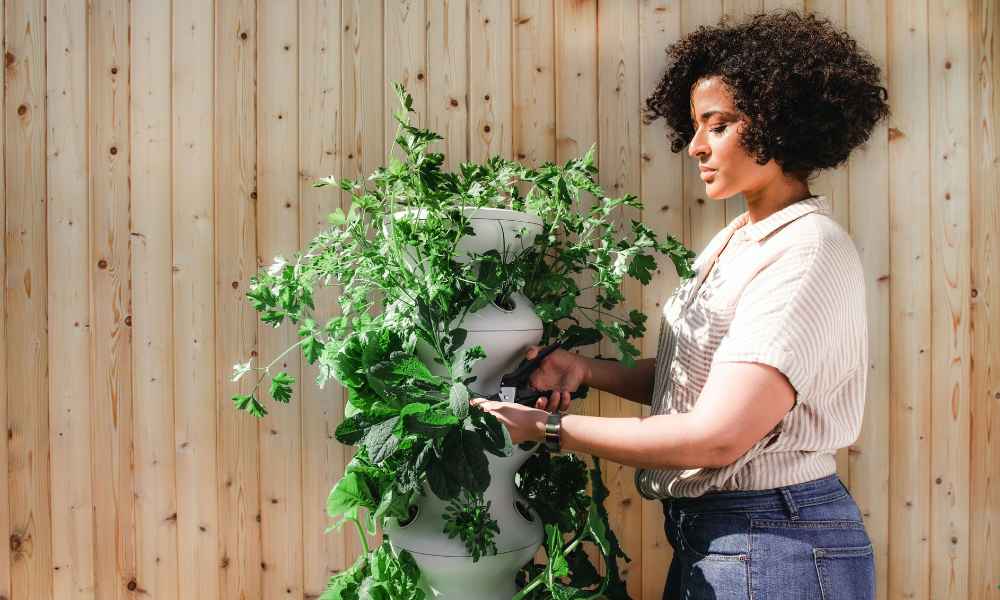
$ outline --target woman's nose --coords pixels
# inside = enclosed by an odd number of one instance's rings
[[[707,154],[708,150],[707,146],[701,136],[696,132],[689,144],[688,151],[689,156],[695,157],[701,154]]]

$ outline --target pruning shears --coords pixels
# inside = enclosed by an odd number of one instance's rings
[[[522,405],[534,407],[539,398],[548,396],[553,392],[549,390],[545,391],[532,389],[529,382],[530,375],[537,369],[545,358],[562,345],[562,342],[556,342],[542,349],[532,360],[524,359],[514,371],[504,374],[500,381],[500,391],[488,397],[489,400],[497,400],[507,402],[514,402]],[[572,400],[585,397],[589,390],[588,386],[582,385],[570,395]]]

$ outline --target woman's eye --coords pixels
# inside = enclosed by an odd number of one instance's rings
[[[718,127],[711,130],[712,132],[717,133],[722,133],[726,128],[726,126],[724,125],[719,127]]]

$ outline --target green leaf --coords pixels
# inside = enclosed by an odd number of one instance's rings
[[[450,409],[453,415],[460,420],[464,420],[469,415],[469,392],[466,386],[461,383],[456,383],[452,385],[449,396],[449,403]]]
[[[505,426],[491,413],[481,410],[471,412],[472,422],[481,436],[484,443],[484,449],[492,454],[501,457],[506,457],[511,455],[513,447],[509,432]]]
[[[556,525],[547,524],[545,528],[547,539],[546,546],[546,550],[548,557],[548,564],[546,572],[546,585],[551,588],[555,583],[557,579],[569,574],[568,563],[563,552],[563,540],[562,533]]]
[[[432,438],[437,438],[445,436],[459,424],[458,418],[451,414],[440,412],[437,410],[428,410],[415,415],[410,415],[406,418],[405,425],[406,431]]]
[[[484,493],[490,483],[490,477],[487,460],[479,435],[474,431],[462,429],[455,429],[450,432],[444,441],[444,447],[447,469],[454,479],[471,492],[476,493]]]
[[[411,377],[421,381],[436,384],[440,382],[440,378],[432,374],[424,363],[414,356],[408,356],[406,359],[392,364],[391,374],[401,377]]]
[[[253,395],[238,394],[233,396],[232,400],[237,409],[246,411],[259,418],[265,416],[268,412]]]
[[[329,580],[326,588],[318,600],[359,600],[359,587],[368,574],[368,556],[363,554],[356,559],[352,567],[333,576]]]
[[[343,515],[356,507],[362,507],[372,509],[376,508],[374,499],[366,481],[356,471],[348,471],[338,482],[328,496],[326,507],[327,513],[330,517],[337,517]]]
[[[377,465],[381,463],[393,454],[399,445],[399,439],[392,434],[400,419],[400,416],[395,416],[370,427],[364,438],[364,446],[371,461]]]
[[[333,212],[329,213],[327,219],[329,224],[335,226],[344,226],[347,222],[347,218],[342,209],[343,208],[337,207]],[[331,180],[334,178],[330,178]]]
[[[270,396],[276,401],[287,403],[290,401],[292,394],[292,386],[295,382],[295,378],[289,375],[285,372],[280,372],[272,378],[270,389]]]

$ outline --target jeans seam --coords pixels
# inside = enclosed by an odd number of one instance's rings
[[[817,578],[820,590],[820,594],[821,600],[826,600],[826,593],[824,583],[824,572],[822,563],[819,559],[820,557],[817,552],[817,549],[813,549],[814,564],[817,574]]]
[[[755,527],[776,528],[807,529],[846,529],[865,530],[863,522],[848,520],[801,520],[795,521],[787,520],[765,519],[751,519],[750,524],[751,529]]]
[[[766,504],[759,506],[748,506],[698,510],[700,509],[691,509],[684,507],[677,508],[687,514],[735,513],[733,512],[761,512],[772,509],[777,510],[781,510],[787,507],[780,498],[775,498],[771,504]],[[795,501],[797,507],[810,507],[828,503],[848,497],[848,494],[843,492],[834,492],[821,496]]]

